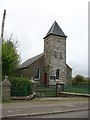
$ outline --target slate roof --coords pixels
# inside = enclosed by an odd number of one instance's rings
[[[42,53],[38,55],[27,60],[23,63],[21,64],[20,69],[28,67],[29,65],[33,63],[44,55],[44,53]]]
[[[72,68],[67,64],[66,63],[66,67],[72,70]]]
[[[44,39],[50,35],[56,35],[64,37],[67,37],[59,26],[57,22],[55,21],[51,27],[48,32],[44,38]]]

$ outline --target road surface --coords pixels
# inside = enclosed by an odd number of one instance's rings
[[[10,118],[4,118],[1,120],[34,120],[34,118],[37,118],[39,120],[40,118],[87,118],[88,120],[88,110],[83,110],[85,111],[77,111],[73,112],[61,113],[57,114],[45,115],[34,116],[30,117],[32,116],[28,117],[20,117],[14,118],[16,117]],[[89,110],[89,112],[90,112],[90,111]],[[46,119],[44,119],[44,120],[45,120]]]
[[[39,115],[43,113],[47,114],[50,113],[55,113],[59,112],[58,113],[66,111],[70,111],[80,109],[78,110],[83,109],[88,109],[88,103],[87,99],[79,98],[60,98],[60,100],[45,100],[45,97],[44,100],[40,100],[39,98],[39,101],[35,101],[37,100],[33,101],[24,102],[20,103],[22,102],[16,103],[7,103],[2,105],[2,113],[3,117],[9,117],[11,116],[16,117],[23,116],[21,117],[27,116],[25,117],[35,115],[39,114]]]
[[[64,113],[54,114],[46,115],[34,116],[31,118],[88,118],[88,110],[83,110],[85,111],[80,111],[70,112]]]
[[[29,104],[22,104],[18,103],[20,104],[14,104],[13,106],[13,103],[10,107],[10,104],[8,107],[8,105],[4,107],[3,108],[2,110],[3,116],[19,116],[20,115],[21,116],[35,114],[47,112],[46,113],[57,111],[55,112],[60,111],[64,111],[68,110],[81,109],[88,108],[88,103],[86,102],[79,102],[77,103],[65,103],[61,104],[63,103],[59,103],[47,104],[45,106],[45,102],[44,104],[34,105],[35,104],[32,105],[28,103]]]

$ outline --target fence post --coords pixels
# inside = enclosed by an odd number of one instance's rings
[[[32,85],[32,93],[36,93],[36,83],[33,79],[33,77],[31,77]]]
[[[2,82],[2,99],[5,100],[10,100],[11,88],[11,84],[9,80],[8,81],[8,76],[5,76],[5,78]]]
[[[64,87],[64,82],[58,82],[60,83],[56,83],[56,96],[58,97],[61,92],[63,91]]]

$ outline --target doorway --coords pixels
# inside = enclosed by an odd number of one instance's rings
[[[47,85],[48,83],[47,73],[44,73],[44,85]]]

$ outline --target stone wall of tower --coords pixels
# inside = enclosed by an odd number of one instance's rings
[[[44,46],[45,60],[45,66],[48,66],[49,68],[49,79],[50,77],[51,76],[56,75],[56,70],[59,69],[60,69],[60,72],[59,77],[62,81],[66,83],[66,38],[64,37],[52,35],[50,35],[46,38],[45,38],[44,42]],[[61,57],[63,58],[60,58],[60,54],[62,54]]]

